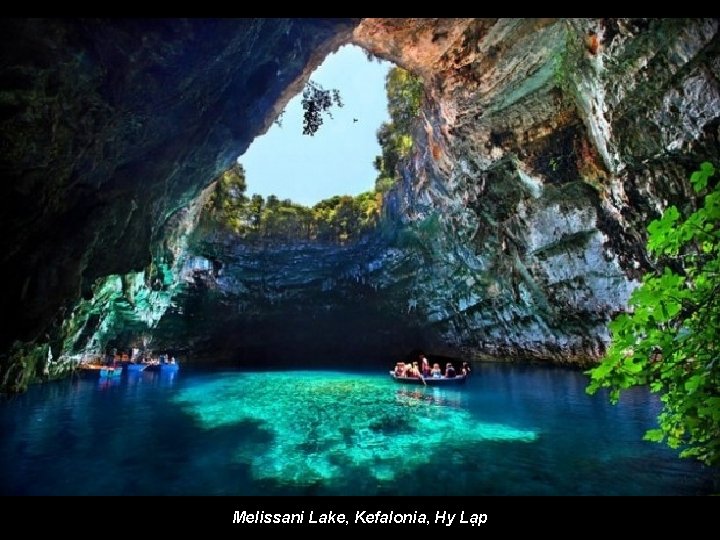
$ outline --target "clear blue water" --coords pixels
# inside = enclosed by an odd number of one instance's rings
[[[605,494],[703,494],[713,491],[712,471],[694,462],[682,460],[665,447],[640,440],[645,430],[654,425],[659,403],[642,388],[625,393],[617,407],[609,405],[604,396],[585,395],[586,376],[576,371],[529,366],[484,364],[464,387],[443,389],[398,385],[382,373],[310,371],[181,373],[172,378],[144,372],[114,381],[83,380],[65,381],[31,388],[27,393],[0,402],[0,494],[226,494],[237,495],[310,494],[409,495],[492,494],[574,495]]]

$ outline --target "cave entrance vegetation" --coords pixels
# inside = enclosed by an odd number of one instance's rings
[[[390,120],[381,124],[376,135],[381,154],[375,157],[373,165],[376,170],[375,188],[355,196],[336,195],[308,207],[271,193],[267,198],[255,193],[247,195],[248,181],[241,155],[235,164],[215,178],[208,197],[203,204],[200,220],[200,231],[215,229],[234,234],[242,241],[257,242],[261,240],[294,241],[314,241],[341,245],[359,241],[374,232],[380,223],[383,205],[383,195],[400,180],[399,163],[408,157],[413,144],[412,130],[418,121],[423,90],[422,79],[397,66],[389,70],[385,80],[385,84]],[[310,80],[303,92],[303,135],[307,134],[307,124],[313,124],[312,134],[322,125],[321,113],[339,101],[338,89],[326,90]],[[338,189],[342,189],[342,179],[338,179]]]

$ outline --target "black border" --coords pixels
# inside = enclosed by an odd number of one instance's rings
[[[585,537],[596,538],[600,535],[622,537],[631,532],[665,538],[673,531],[682,532],[684,537],[703,531],[707,523],[715,531],[712,510],[718,508],[716,497],[249,497],[5,497],[1,499],[6,531],[13,521],[25,533],[47,532],[56,534],[70,532],[91,535],[129,532],[140,537],[151,531],[184,534],[201,533],[203,538],[210,534],[254,537],[286,532],[331,534],[363,532],[371,534],[426,533],[434,536],[446,534],[504,538],[517,534],[529,534],[553,537]],[[355,512],[364,510],[368,512],[426,513],[429,524],[355,524]],[[298,525],[233,523],[235,512],[288,513],[304,512],[305,523]],[[345,513],[349,524],[308,524],[311,510],[316,518],[322,513]],[[478,526],[459,522],[460,512],[465,512],[466,522],[471,514],[487,514],[487,522]],[[444,511],[458,515],[451,526],[434,522],[435,513]]]

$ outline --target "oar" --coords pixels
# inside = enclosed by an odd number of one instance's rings
[[[427,387],[427,383],[426,382],[424,379],[422,368],[424,365],[426,361],[425,357],[422,354],[418,357],[424,360],[421,363],[422,367],[420,368],[418,372],[422,382],[425,387]]]

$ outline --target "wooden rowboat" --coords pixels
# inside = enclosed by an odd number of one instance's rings
[[[424,379],[426,386],[448,386],[464,384],[467,379],[467,375],[460,375],[452,378],[440,377],[441,378],[425,377]],[[416,377],[397,377],[393,371],[388,372],[395,382],[403,384],[419,385],[423,385],[423,379]]]

